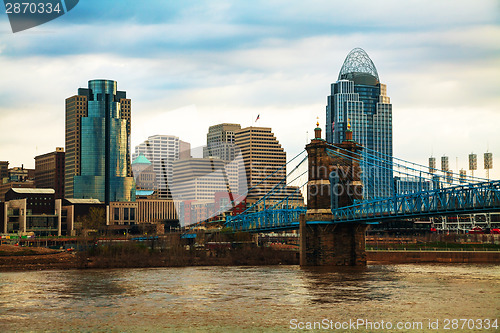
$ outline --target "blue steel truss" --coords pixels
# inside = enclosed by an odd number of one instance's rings
[[[231,228],[235,231],[264,232],[278,231],[295,229],[299,229],[299,216],[306,213],[306,208],[290,208],[286,209],[268,209],[254,213],[242,214],[235,216],[226,216],[226,226]]]
[[[400,218],[410,218],[443,215],[467,214],[500,211],[500,180],[467,185],[395,196],[389,198],[360,202],[354,205],[332,210],[333,220],[329,223],[361,223],[366,224]],[[266,232],[299,229],[299,216],[306,213],[306,208],[286,208],[284,209],[268,209],[257,212],[226,217],[226,226],[231,227],[233,231]]]
[[[436,190],[418,192],[413,194],[405,194],[383,199],[361,202],[354,205],[340,208],[332,211],[334,218],[333,222],[367,222],[375,220],[380,221],[398,218],[407,218],[443,215],[471,214],[476,213],[500,211],[500,181],[487,182],[457,186]]]
[[[371,224],[393,219],[480,213],[500,211],[500,180],[486,181],[482,179],[459,175],[455,177],[448,171],[438,176],[440,171],[389,156],[378,156],[374,153],[364,153],[372,159],[381,163],[371,163],[372,167],[388,170],[395,173],[402,177],[406,177],[415,183],[420,185],[402,194],[394,194],[390,197],[378,198],[358,202],[351,206],[336,209],[332,209],[333,220],[320,223],[356,223]],[[286,185],[286,177],[262,198],[238,216],[226,216],[226,226],[236,231],[263,232],[298,229],[300,214],[306,213],[306,207],[292,207],[289,203],[288,197],[274,204],[266,204],[266,199],[272,195],[279,187]],[[328,155],[338,156],[347,160],[355,160],[360,163],[363,155],[351,155],[344,149],[338,147],[334,150],[326,148]],[[423,182],[432,182],[432,187],[424,190]],[[450,177],[454,178],[460,186],[448,181]],[[304,162],[305,157],[295,169]]]

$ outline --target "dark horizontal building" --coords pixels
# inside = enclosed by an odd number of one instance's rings
[[[5,195],[6,202],[2,204],[3,206],[2,224],[4,233],[16,233],[27,234],[31,233],[37,236],[61,235],[61,199],[55,200],[55,191],[51,189],[15,188],[10,188]]]
[[[30,211],[33,214],[52,214],[54,210],[55,204],[54,200],[55,192],[53,189],[44,189],[22,188],[13,188],[8,190],[5,196],[6,201],[25,199],[27,200],[26,209]]]
[[[36,187],[34,181],[26,181],[24,182],[9,182],[1,184],[0,185],[0,202],[2,202],[6,201],[5,199],[5,195],[10,189],[17,188],[32,188]]]

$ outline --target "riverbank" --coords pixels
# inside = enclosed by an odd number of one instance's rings
[[[75,253],[64,251],[59,251],[41,247],[21,247],[10,245],[0,245],[0,271],[14,271],[37,270],[62,269],[74,269],[78,267],[78,261]]]
[[[88,252],[70,252],[33,247],[29,248],[22,248],[9,245],[0,245],[0,272],[13,271],[44,270],[61,269],[124,268],[168,267],[203,266],[251,266],[274,265],[299,265],[298,251],[291,251],[277,250],[263,247],[247,249],[234,249],[212,253],[200,251],[181,250],[157,252],[146,249],[128,248],[117,248],[103,252],[96,253]],[[424,251],[368,250],[367,255],[368,265],[389,264],[424,263],[477,263],[500,264],[500,251]]]
[[[286,251],[263,247],[228,249],[218,249],[214,251],[199,251],[192,248],[186,250],[183,246],[161,251],[155,250],[136,244],[121,244],[82,251],[72,252],[36,247],[20,247],[9,245],[0,245],[0,271],[16,271],[62,269],[120,268],[172,267],[199,266],[250,266],[273,265],[295,265],[299,263],[298,251]]]
[[[386,264],[420,263],[481,263],[500,264],[500,251],[438,251],[402,250],[367,250],[367,259],[369,263]]]

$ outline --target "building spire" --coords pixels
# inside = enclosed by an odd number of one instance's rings
[[[348,119],[347,129],[345,134],[346,140],[347,141],[353,141],[353,134],[351,128],[350,119]]]
[[[321,128],[319,126],[319,117],[317,117],[317,121],[316,126],[318,126],[314,129],[315,135],[315,139],[321,139]]]

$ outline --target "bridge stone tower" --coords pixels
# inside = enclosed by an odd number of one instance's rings
[[[307,213],[300,217],[300,266],[345,266],[366,265],[365,240],[366,225],[357,223],[334,223],[331,209],[352,205],[355,200],[362,200],[361,169],[359,165],[362,147],[352,140],[352,132],[349,126],[346,132],[346,140],[339,144],[330,144],[321,138],[321,130],[318,123],[315,132],[315,138],[306,147],[308,154],[308,168],[309,173]],[[338,152],[344,156],[337,155],[333,152]]]

